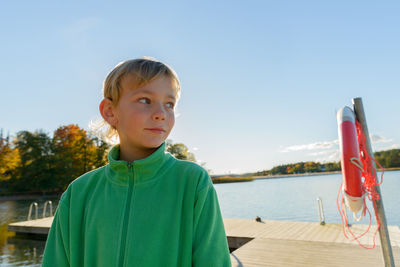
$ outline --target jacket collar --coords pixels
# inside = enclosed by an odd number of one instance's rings
[[[158,149],[146,158],[129,163],[123,160],[119,160],[120,152],[120,145],[114,145],[108,154],[108,158],[109,164],[106,165],[106,170],[107,178],[111,180],[112,182],[122,186],[128,186],[131,181],[135,185],[151,181],[157,178],[162,170],[163,165],[172,157],[170,154],[165,152],[165,141]]]

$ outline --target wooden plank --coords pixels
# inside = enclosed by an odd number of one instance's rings
[[[355,241],[348,240],[343,233],[342,225],[338,224],[326,224],[323,226],[316,222],[306,222],[278,221],[264,220],[262,223],[247,219],[224,219],[225,230],[228,237],[266,238],[279,239],[298,240],[324,242],[344,243],[358,245]],[[392,246],[399,246],[400,242],[400,229],[396,226],[389,226],[390,237]],[[360,240],[362,244],[369,246],[373,245],[373,236],[376,226],[372,226],[371,230],[364,236]],[[367,229],[368,225],[353,225],[351,228],[354,233],[359,235]],[[376,238],[376,245],[380,245],[380,240],[378,235]]]
[[[380,246],[371,250],[362,249],[356,242],[346,239],[342,231],[342,226],[338,224],[327,224],[323,226],[315,222],[276,221],[266,220],[260,223],[250,219],[224,219],[225,230],[228,238],[228,242],[231,248],[239,248],[231,253],[231,260],[234,266],[358,266],[383,266],[383,260]],[[53,216],[42,219],[13,223],[8,226],[9,231],[24,233],[47,234],[53,221]],[[396,263],[400,266],[400,229],[396,226],[388,226]],[[359,234],[367,229],[367,225],[353,225],[352,228],[355,233]],[[374,228],[362,240],[363,244],[371,245]],[[376,241],[377,246],[381,245],[378,235]]]
[[[12,223],[8,225],[8,231],[10,231],[20,233],[42,234],[48,234],[49,231],[54,217],[48,217],[40,219],[13,223]]]
[[[261,223],[253,220],[245,219],[224,219],[225,230],[228,237],[242,237],[247,239],[258,238],[265,238],[282,239],[312,241],[356,244],[356,242],[346,239],[342,231],[342,225],[338,224],[327,224],[323,226],[316,222],[273,221],[269,220],[265,220]],[[47,234],[53,220],[53,216],[41,219],[26,221],[9,224],[8,229],[15,232]],[[389,226],[390,237],[392,246],[400,246],[400,229],[396,226]],[[369,233],[359,240],[364,244],[371,246],[373,243],[373,233],[377,226],[373,226]],[[367,225],[353,225],[351,228],[355,234],[361,234],[367,229]],[[376,239],[376,245],[380,245],[379,235]]]
[[[342,231],[342,225],[338,224],[327,224],[323,226],[316,222],[302,222],[265,220],[261,223],[253,220],[245,219],[224,219],[225,230],[228,237],[242,237],[247,239],[252,238],[264,238],[283,239],[313,241],[326,242],[357,244],[356,242],[346,239]],[[53,216],[41,219],[13,223],[8,226],[9,231],[29,233],[47,234],[53,220]],[[392,246],[400,246],[400,229],[396,226],[389,226],[390,237]],[[359,240],[364,244],[371,246],[373,243],[373,233],[377,226],[373,226],[369,233]],[[367,225],[353,225],[351,228],[355,234],[360,234],[367,229]],[[376,245],[380,245],[379,235],[376,239]]]
[[[360,247],[349,244],[312,241],[288,240],[257,238],[247,243],[240,248],[231,253],[232,267],[241,266],[247,267],[258,266],[347,266],[351,267],[364,266],[384,266],[382,254],[380,246],[372,250],[367,250]],[[395,258],[395,264],[400,265],[400,247],[393,247]]]

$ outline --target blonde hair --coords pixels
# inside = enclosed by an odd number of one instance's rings
[[[178,101],[180,94],[180,83],[176,72],[169,66],[153,58],[147,57],[143,57],[143,58],[128,60],[121,62],[115,66],[107,76],[103,85],[103,92],[104,98],[109,98],[115,107],[118,103],[122,93],[121,82],[126,75],[133,75],[136,79],[137,83],[134,89],[142,87],[154,80],[162,76],[169,78],[174,83],[176,97]],[[115,128],[107,123],[104,119],[99,122],[91,124],[90,128],[94,129],[95,132],[101,132],[99,128],[106,128],[105,133],[101,134],[106,141],[113,143],[117,142],[118,134]]]

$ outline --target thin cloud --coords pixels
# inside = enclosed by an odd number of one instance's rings
[[[392,145],[380,148],[379,150],[383,151],[384,150],[398,149],[400,148],[400,144],[392,144]]]
[[[308,155],[313,156],[321,156],[330,154],[334,153],[338,153],[339,150],[337,149],[333,149],[335,150],[330,150],[320,151],[316,152],[308,153]]]
[[[336,151],[325,158],[323,158],[319,161],[324,162],[339,161],[340,159],[340,151],[338,150]]]
[[[370,139],[372,143],[388,143],[393,141],[393,139],[389,139],[385,137],[378,135],[374,134],[370,134]]]
[[[393,144],[391,147],[391,149],[399,149],[400,148],[400,144]]]
[[[331,141],[324,141],[307,144],[297,145],[289,146],[285,148],[283,148],[280,152],[284,153],[291,152],[307,150],[327,149],[329,149],[333,147],[338,144],[338,140],[335,140]]]
[[[308,144],[304,144],[289,146],[284,148],[279,151],[282,153],[294,152],[298,151],[323,150],[331,149],[335,147],[339,144],[339,139],[334,139],[336,140],[328,141],[321,141]],[[393,139],[390,139],[380,135],[374,134],[370,134],[370,139],[373,144],[382,143],[388,143],[393,142]],[[311,153],[308,155],[321,155],[329,152],[322,151],[320,152]]]

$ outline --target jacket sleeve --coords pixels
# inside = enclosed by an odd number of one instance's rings
[[[193,243],[192,266],[196,267],[200,266],[202,267],[207,266],[230,267],[231,265],[229,250],[223,222],[216,192],[209,177],[208,178],[209,183],[205,188],[198,192],[197,198],[194,209],[194,224]]]
[[[53,220],[52,225],[47,238],[42,264],[42,267],[53,266],[63,267],[70,266],[69,250],[69,232],[68,228],[69,220],[69,216],[68,207],[61,201],[60,201]]]

